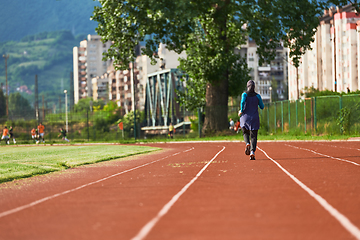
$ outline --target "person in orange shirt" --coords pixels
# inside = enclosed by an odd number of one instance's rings
[[[31,131],[31,135],[34,142],[36,141],[37,143],[37,133],[36,135],[37,131],[34,127]]]
[[[238,119],[234,126],[234,130],[237,134],[241,128],[240,127],[240,122]]]
[[[1,139],[4,140],[5,140],[6,143],[9,144],[9,138],[10,140],[9,133],[9,132],[6,126],[5,126],[3,130],[3,134]]]
[[[44,130],[45,128],[42,124],[41,122],[38,126],[39,138],[39,140],[42,139],[42,142],[45,143],[44,136]]]

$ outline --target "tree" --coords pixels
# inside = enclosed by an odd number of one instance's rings
[[[228,96],[237,95],[248,78],[246,62],[240,55],[235,53],[235,49],[243,44],[250,38],[255,41],[258,46],[259,64],[271,61],[275,56],[275,49],[281,44],[290,49],[290,56],[297,67],[299,63],[299,58],[309,49],[319,22],[318,17],[329,4],[344,5],[349,1],[341,0],[326,1],[306,0],[289,1],[285,0],[246,0],[242,1],[232,0],[211,0],[205,1],[175,0],[171,1],[161,0],[100,0],[101,6],[95,8],[92,19],[98,22],[97,32],[104,42],[110,41],[114,43],[104,57],[114,59],[114,65],[125,70],[135,58],[135,46],[142,41],[146,41],[146,47],[142,49],[142,53],[147,55],[154,61],[159,58],[155,53],[160,43],[164,43],[168,49],[180,53],[186,50],[187,58],[182,60],[182,67],[194,81],[206,82],[206,117],[203,129],[222,130],[227,128],[227,118]]]
[[[9,96],[9,115],[16,116],[29,117],[34,115],[34,110],[30,105],[27,99],[22,96],[19,92],[15,93],[11,93]]]
[[[90,111],[90,105],[92,104],[93,109],[96,108],[102,109],[104,107],[104,103],[102,99],[95,101],[93,101],[92,98],[88,97],[86,98],[80,99],[77,104],[74,105],[74,111],[77,112],[83,112]]]

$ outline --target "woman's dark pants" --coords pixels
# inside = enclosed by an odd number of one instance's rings
[[[257,136],[258,130],[247,130],[247,129],[243,127],[242,129],[244,140],[246,144],[250,144],[251,149],[250,150],[254,152],[256,151],[257,141]],[[250,141],[251,138],[251,143]]]

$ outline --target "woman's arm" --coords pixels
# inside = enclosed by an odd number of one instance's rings
[[[264,109],[264,104],[260,95],[261,94],[257,94],[257,97],[259,101],[258,106],[259,104],[260,109]]]

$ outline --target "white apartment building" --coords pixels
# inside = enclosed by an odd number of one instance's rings
[[[357,48],[358,43],[357,42],[358,34],[356,30],[357,29],[356,22],[360,20],[360,16],[358,16],[353,12],[344,12],[338,11],[334,16],[334,23],[331,29],[331,37],[335,39],[335,42],[333,50],[334,55],[333,62],[333,66],[337,66],[335,68],[336,72],[333,72],[333,77],[334,89],[332,90],[339,92],[354,91],[358,89],[358,66],[357,57],[358,53]]]
[[[106,61],[102,60],[103,56],[102,54],[108,50],[111,45],[111,42],[102,43],[100,36],[96,35],[88,35],[86,39],[80,42],[80,47],[73,47],[73,62],[74,84],[74,103],[76,104],[80,99],[88,97],[92,97],[92,79],[97,76],[100,76],[106,72],[108,67],[111,62],[110,60]]]
[[[105,104],[108,100],[109,88],[109,75],[110,74],[106,73],[100,77],[98,76],[92,79],[92,93],[93,99],[97,99],[96,100],[100,99],[104,100]]]
[[[348,5],[341,9],[332,8],[324,11],[324,15],[320,19],[320,23],[314,38],[314,42],[311,44],[312,50],[307,51],[301,58],[300,65],[297,70],[291,63],[288,68],[289,82],[289,99],[294,100],[299,98],[298,94],[306,89],[312,87],[321,91],[325,90],[329,90],[337,92],[345,92],[358,90],[360,86],[358,77],[360,73],[358,55],[360,52],[359,42],[360,44],[360,36],[357,30],[360,28],[357,23],[360,19],[353,11],[352,6]]]

